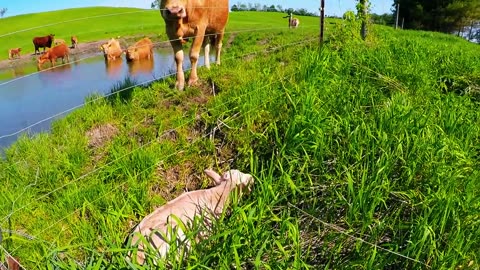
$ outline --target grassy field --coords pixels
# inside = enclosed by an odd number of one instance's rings
[[[106,98],[91,96],[87,105],[55,123],[51,133],[22,138],[6,151],[6,158],[0,162],[0,215],[3,232],[2,246],[19,258],[27,269],[153,269],[128,264],[124,258],[127,252],[122,244],[131,227],[156,207],[180,194],[184,188],[195,189],[212,185],[201,172],[208,167],[222,171],[235,167],[256,177],[253,193],[232,208],[232,212],[217,223],[211,236],[195,246],[188,257],[181,261],[171,261],[170,268],[255,269],[478,269],[480,257],[480,175],[479,171],[480,109],[480,66],[478,46],[448,35],[413,31],[397,31],[383,27],[372,27],[368,41],[358,39],[358,25],[351,23],[328,24],[325,45],[319,49],[317,21],[313,17],[297,30],[277,29],[261,31],[259,26],[286,22],[269,13],[231,13],[222,65],[200,70],[201,84],[181,92],[171,89],[174,78],[158,81],[147,87],[137,87]],[[117,85],[112,92],[135,82],[126,80]],[[239,31],[252,26],[256,31]]]

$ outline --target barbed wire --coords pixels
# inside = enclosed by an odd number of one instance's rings
[[[47,121],[55,118],[91,103],[103,98],[102,96],[98,98],[89,100],[83,103],[65,110],[54,115],[47,117],[14,132],[8,134],[0,135],[0,139],[14,136],[26,131],[38,125]],[[258,31],[271,30],[285,29],[285,27],[268,27],[270,28],[253,29],[244,29],[236,31],[224,32],[227,34],[238,34],[242,33]],[[42,72],[46,72],[55,68],[56,67],[50,67],[50,68],[39,71],[16,78],[3,83],[0,83],[0,87],[9,83],[26,78],[27,77],[35,75]],[[100,55],[95,55],[93,56],[85,57],[71,62],[55,66],[59,67],[67,65],[74,63],[80,62],[93,57],[97,57]],[[164,79],[170,76],[175,75],[175,73],[171,73],[162,77],[144,82],[140,84],[135,86],[143,85],[160,79]],[[179,39],[170,40],[153,43],[158,44],[168,43],[175,40],[181,40]],[[212,36],[217,34],[208,34],[204,36]],[[317,29],[315,24],[315,28],[312,25],[311,29]],[[114,94],[113,92],[109,95]]]
[[[29,31],[37,29],[49,27],[49,26],[60,25],[66,23],[74,22],[79,21],[95,18],[107,17],[119,15],[131,14],[145,12],[150,11],[152,10],[143,10],[141,11],[135,11],[127,12],[115,13],[98,15],[79,18],[68,20],[52,23],[24,29],[0,35],[0,39],[2,37],[9,36],[15,34]]]
[[[342,228],[336,225],[328,223],[312,215],[292,204],[288,203],[291,207],[316,220],[325,226],[345,235],[348,237],[369,245],[373,247],[384,251],[425,266],[430,269],[430,266],[420,261],[397,252],[389,250],[378,245],[367,241],[363,239],[349,234]],[[82,208],[77,208],[71,213],[58,220],[46,227],[32,238],[40,239],[40,235],[47,231],[64,220],[78,212]],[[94,203],[104,198],[119,188],[126,184],[129,180],[126,180],[96,199],[87,203],[93,206]],[[157,141],[157,138],[149,142],[126,154],[106,165],[110,165],[140,149]],[[140,174],[151,168],[156,166],[169,157],[183,152],[183,150],[179,150],[166,156],[151,166],[138,173]],[[99,99],[107,97],[113,94],[133,88],[153,81],[155,80],[148,80],[133,86],[128,87],[116,92],[100,98]],[[301,42],[297,42],[285,45],[258,51],[261,52],[266,52],[270,50],[274,50],[295,44],[306,43],[306,41]],[[205,134],[191,143],[193,144],[210,135],[211,134]],[[78,105],[69,110],[58,114],[60,115],[79,107]],[[160,138],[171,132],[171,129],[162,134]],[[174,72],[161,78],[166,78],[175,74]],[[187,122],[173,129],[180,128],[188,123],[190,122]],[[157,44],[169,42],[171,41],[165,41],[163,42],[158,42]],[[0,245],[4,252],[9,253]],[[95,169],[89,175],[99,170]],[[81,180],[82,176],[81,177],[74,181]],[[307,40],[309,42],[317,39]],[[271,84],[264,85],[263,87],[266,87]],[[288,76],[285,76],[281,79],[284,79]],[[54,192],[58,191],[60,189],[56,189]],[[25,268],[18,262],[21,267]],[[277,27],[282,29],[285,27]],[[0,139],[4,137],[0,135]],[[80,107],[85,105],[83,103]],[[66,187],[64,185],[60,188]],[[289,75],[292,76],[296,73]],[[256,31],[255,29],[250,31]],[[232,33],[238,33],[237,31]],[[97,169],[104,168],[101,167]],[[15,212],[19,210],[18,208]],[[251,55],[252,53],[247,54]],[[85,60],[83,59],[79,61]]]
[[[144,9],[137,11],[122,12],[103,14],[101,15],[89,16],[73,19],[56,22],[28,28],[23,29],[11,32],[4,34],[0,34],[0,38],[3,37],[9,36],[20,33],[29,31],[48,27],[68,23],[81,21],[100,18],[116,16],[121,15],[125,15],[138,13],[155,12],[159,12],[169,10],[167,9],[156,8],[154,9]],[[192,8],[213,9],[225,9],[225,7],[211,6],[192,6]],[[159,13],[159,23],[164,21]],[[283,13],[282,11],[278,11],[276,12]],[[230,11],[230,7],[226,8]]]
[[[72,61],[58,65],[57,66],[44,69],[22,76],[0,83],[0,86],[2,86],[22,79],[28,77],[35,75],[39,73],[46,72],[51,70],[57,67],[60,67],[74,63],[76,63],[95,57],[102,55],[100,51],[99,53],[73,61]],[[228,31],[224,32],[224,34],[237,34],[241,33],[261,31],[268,30],[276,30],[285,29],[285,27],[267,27],[269,28],[244,29]],[[182,38],[177,39],[173,39],[164,41],[154,42],[153,45],[167,44],[171,42],[171,41],[175,41],[182,40]],[[307,28],[318,28],[318,25],[306,25]],[[80,54],[86,52],[90,52],[93,50],[88,50],[81,51],[75,54]],[[205,34],[204,37],[208,37],[216,35],[216,34]],[[187,37],[190,38],[195,38],[198,36]],[[101,41],[97,43],[101,43]],[[284,30],[287,31],[289,30]]]

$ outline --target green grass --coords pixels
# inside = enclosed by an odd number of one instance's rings
[[[243,32],[226,35],[233,40],[225,49],[222,65],[199,71],[203,85],[180,92],[170,89],[174,77],[109,98],[88,97],[89,104],[55,123],[51,133],[22,138],[6,151],[6,158],[0,162],[0,214],[2,227],[34,236],[31,240],[20,235],[4,233],[3,246],[21,259],[27,269],[79,268],[86,269],[152,268],[129,265],[124,259],[127,251],[122,244],[130,228],[157,206],[174,197],[185,187],[201,188],[210,184],[201,171],[210,166],[220,171],[235,167],[256,177],[254,190],[217,223],[211,236],[195,246],[187,259],[171,262],[174,269],[204,268],[223,269],[479,269],[480,178],[479,167],[480,113],[479,109],[480,69],[477,45],[443,34],[412,31],[397,31],[383,27],[374,27],[367,42],[359,40],[357,24],[329,25],[325,46],[318,48],[316,28]],[[93,145],[88,139],[88,132],[99,127],[110,127],[110,137]],[[245,13],[232,13],[228,29],[243,29],[248,22]],[[252,22],[275,21],[275,14],[256,13]],[[112,90],[132,83],[127,79]],[[208,82],[215,83],[214,97]],[[293,44],[312,38],[316,41]]]

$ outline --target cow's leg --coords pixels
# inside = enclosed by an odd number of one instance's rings
[[[183,64],[184,56],[183,47],[181,41],[177,39],[178,40],[171,40],[170,42],[174,52],[174,56],[176,64],[176,82],[175,87],[179,90],[184,90],[185,80],[183,69]]]
[[[221,31],[221,32],[217,34],[215,38],[216,56],[216,64],[219,65],[220,65],[221,61],[221,52],[223,44],[222,42],[223,40],[224,34],[224,30]]]
[[[210,68],[210,61],[209,57],[210,53],[210,42],[208,37],[206,38],[204,38],[203,45],[202,45],[204,49],[204,62],[206,67],[209,68]]]
[[[198,81],[197,70],[198,59],[199,57],[201,48],[203,43],[205,32],[205,28],[201,29],[197,28],[196,35],[192,44],[191,50],[190,50],[191,72],[190,77],[188,83],[189,86],[194,85]]]

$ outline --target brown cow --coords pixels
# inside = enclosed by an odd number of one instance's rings
[[[205,66],[209,69],[209,58],[210,44],[205,36],[208,35],[212,44],[216,49],[216,63],[220,65],[220,57],[225,27],[228,20],[229,10],[228,0],[162,0],[160,4],[161,15],[165,21],[166,28],[166,32],[170,40],[174,53],[177,71],[176,76],[176,88],[180,90],[184,89],[185,79],[182,65],[184,57],[183,48],[184,38],[193,38],[193,43],[190,50],[191,72],[188,85],[193,85],[198,81],[197,70],[197,64],[201,48],[204,47],[205,55]]]
[[[70,48],[77,48],[78,42],[78,38],[74,35],[75,36],[71,36],[71,41],[72,47]]]
[[[38,50],[39,55],[40,53],[39,49],[43,47],[43,52],[45,52],[45,49],[46,47],[51,48],[54,38],[54,34],[49,34],[51,35],[40,37],[34,37],[33,40],[32,39],[35,49],[35,54],[36,56]]]
[[[153,58],[153,44],[151,40],[147,37],[144,38],[138,41],[133,45],[128,47],[126,51],[125,50],[126,56],[126,60],[129,61],[144,59],[149,59]]]
[[[9,59],[13,59],[16,55],[19,59],[20,57],[21,48],[12,48],[14,49],[10,49],[9,52]]]
[[[104,54],[105,60],[114,60],[119,57],[123,54],[119,41],[113,38],[112,37],[109,41],[101,45],[100,48],[103,52]]]
[[[62,63],[65,63],[65,57],[68,62],[69,60],[69,49],[67,45],[63,43],[51,48],[46,52],[38,58],[38,68],[40,69],[44,62],[48,60],[51,62],[51,66],[54,67],[57,58],[62,58]]]

